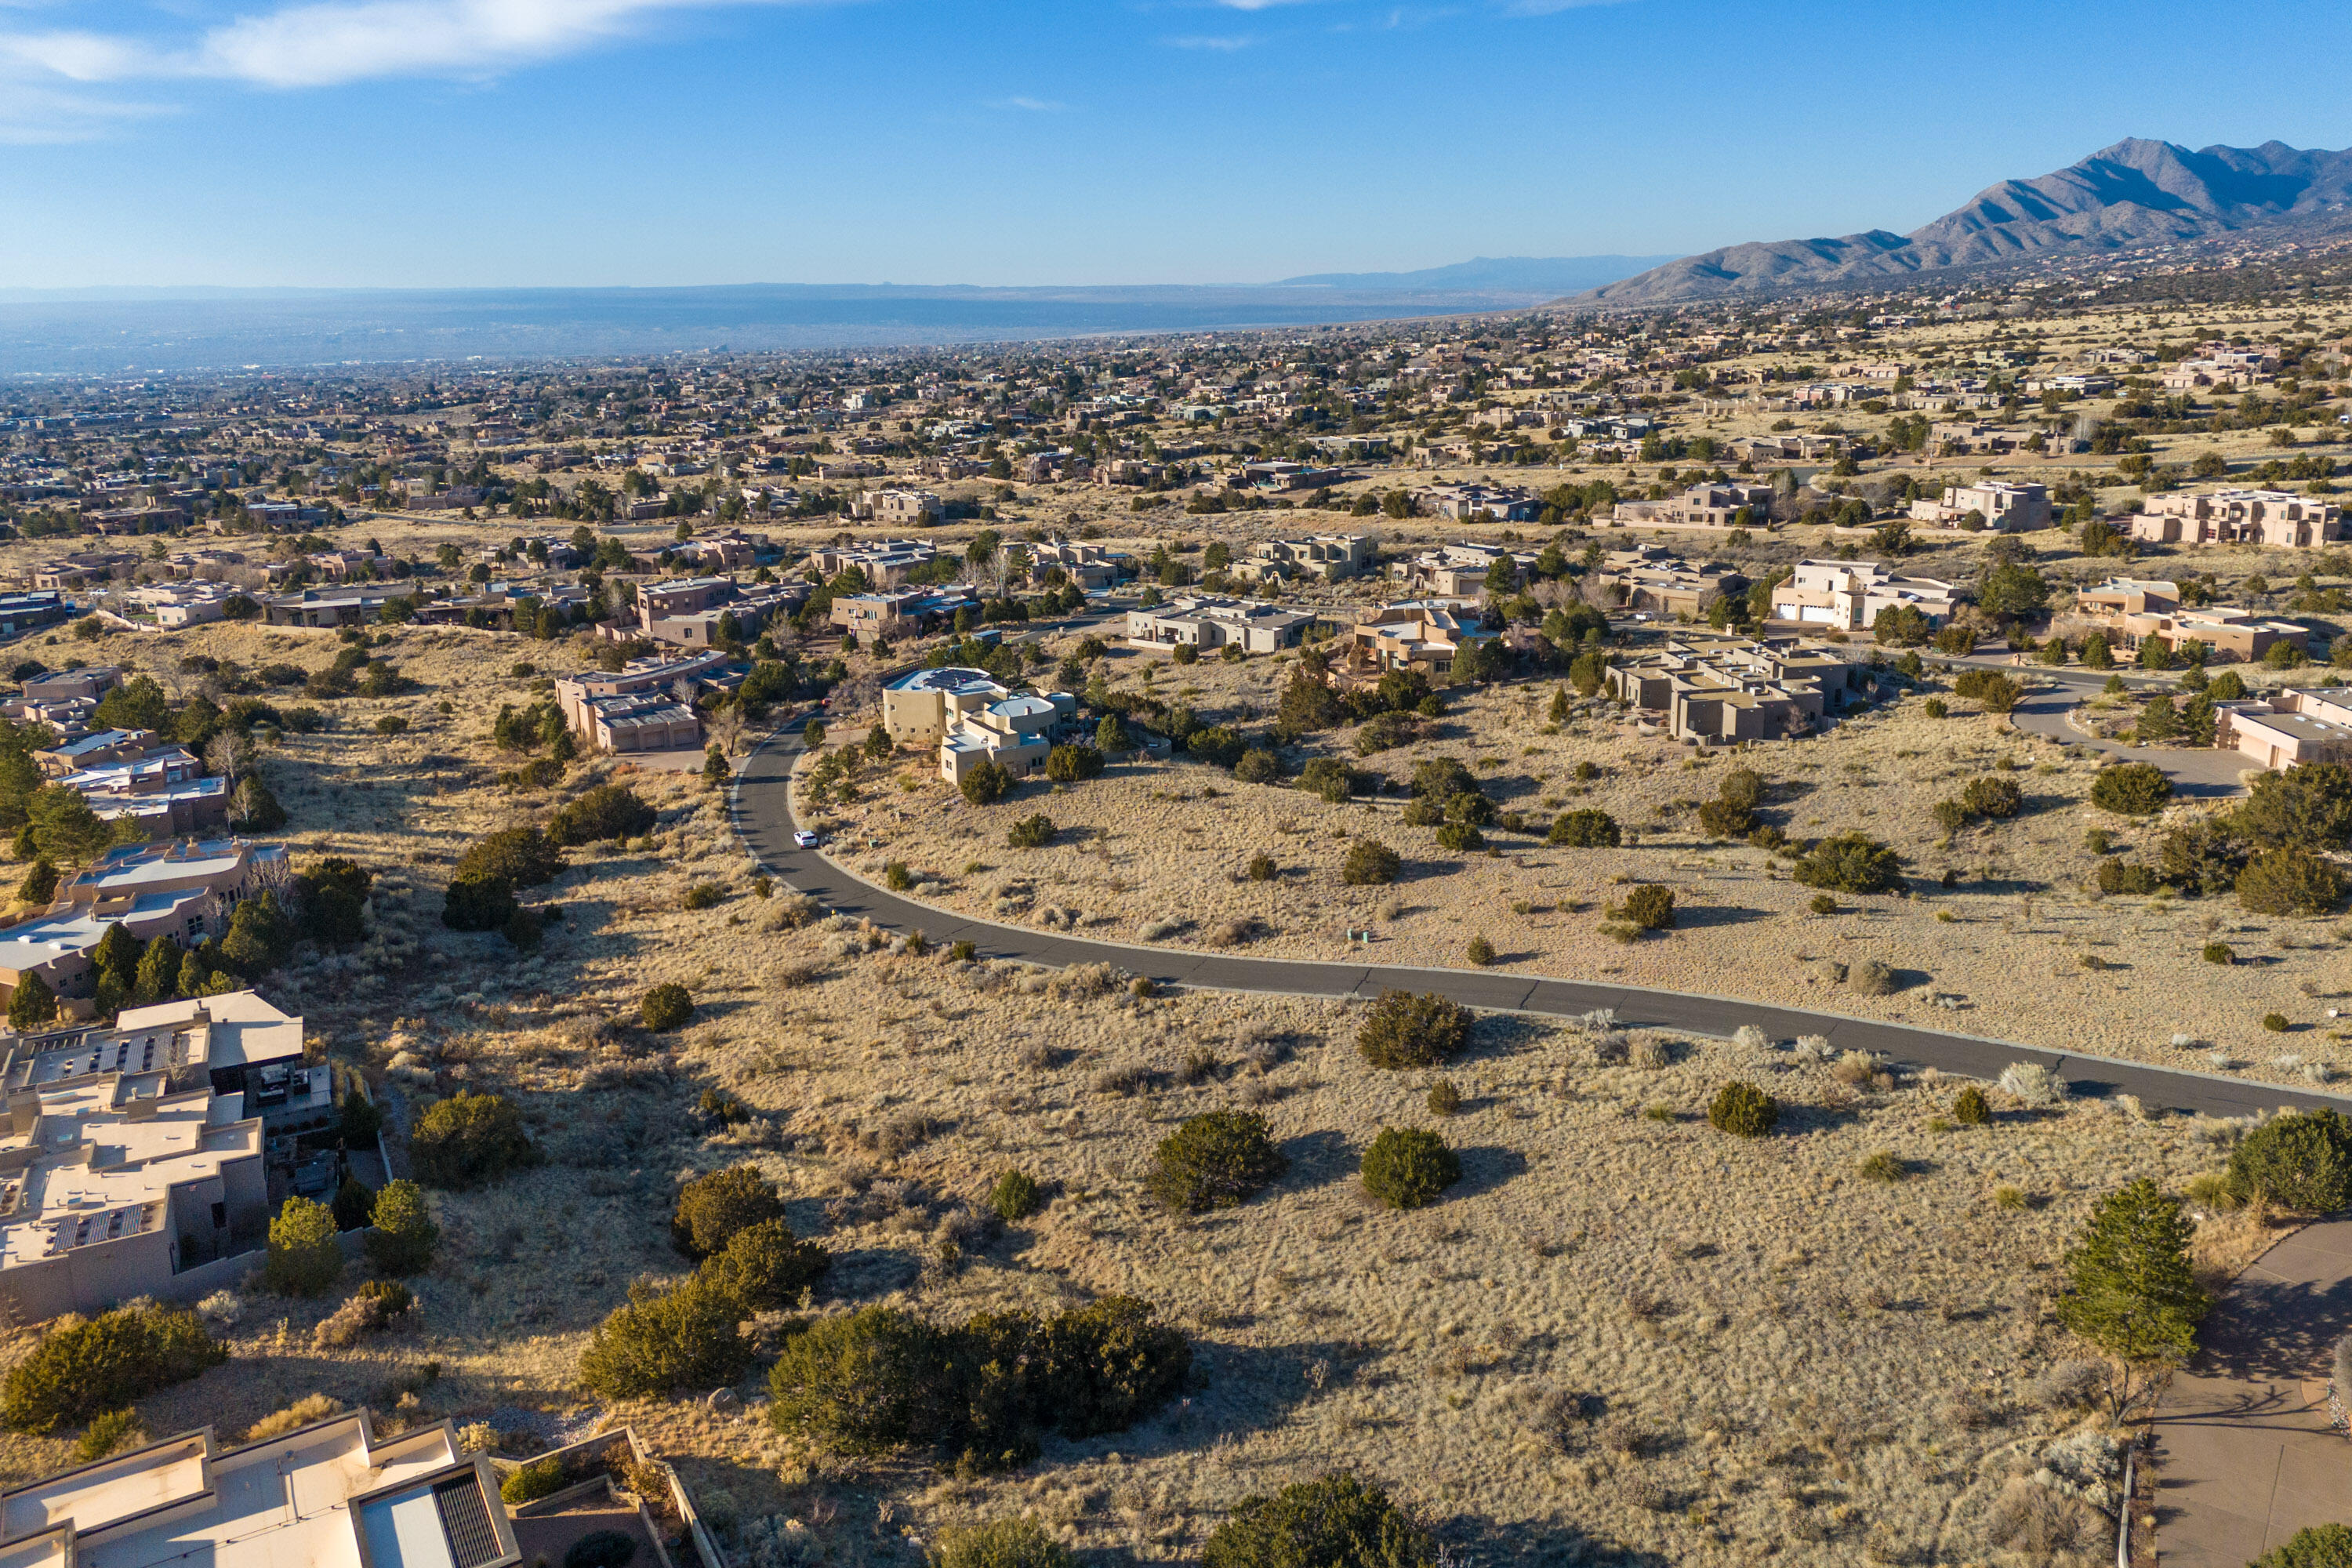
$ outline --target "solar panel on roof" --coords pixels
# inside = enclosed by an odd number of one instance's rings
[[[477,1477],[471,1473],[434,1486],[433,1494],[456,1568],[479,1568],[503,1555]]]

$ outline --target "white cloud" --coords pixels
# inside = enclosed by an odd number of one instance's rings
[[[72,89],[63,90],[18,79],[13,73],[0,70],[0,145],[53,145],[100,140],[129,122],[171,112],[160,106],[96,98]]]
[[[0,59],[81,84],[162,79],[215,79],[277,88],[319,87],[391,76],[442,74],[474,77],[573,52],[629,35],[658,14],[728,5],[809,3],[805,0],[323,0],[238,17],[184,41],[166,41],[89,31],[0,32]]]
[[[1506,15],[1519,16],[1538,16],[1554,15],[1567,10],[1624,3],[1624,0],[1507,0],[1502,8]]]
[[[1163,38],[1160,41],[1168,47],[1184,49],[1231,52],[1248,48],[1257,40],[1248,36],[1185,36]]]
[[[1305,0],[1214,0],[1215,4],[1227,8],[1249,12],[1260,11],[1285,5],[1305,3]]]
[[[1018,95],[991,101],[990,108],[1033,112],[1059,112],[1067,110],[1069,106],[1060,102]]]

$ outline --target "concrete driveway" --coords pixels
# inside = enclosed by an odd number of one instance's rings
[[[2164,1568],[2241,1568],[2310,1524],[2352,1522],[2352,1441],[2331,1430],[2325,1404],[2331,1343],[2352,1326],[2352,1219],[2315,1223],[2276,1245],[2244,1273],[2205,1324],[2201,1352],[2173,1381],[2157,1413],[2157,1551]]]

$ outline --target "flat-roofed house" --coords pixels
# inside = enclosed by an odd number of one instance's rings
[[[573,733],[601,749],[616,752],[671,750],[701,744],[700,720],[689,702],[706,685],[723,685],[733,676],[725,655],[718,649],[671,658],[648,658],[630,661],[619,671],[559,679],[554,685],[557,702]]]
[[[2259,766],[2274,771],[2310,763],[2352,763],[2352,706],[2336,691],[2287,689],[2262,697],[2216,704],[2218,746],[2233,749],[2254,760]]]
[[[1069,693],[1015,693],[984,671],[966,667],[917,668],[886,684],[883,695],[883,724],[895,744],[936,747],[941,777],[958,784],[978,762],[992,761],[1023,777],[1042,769],[1055,735],[1076,718],[1076,700]]]
[[[1958,608],[1953,585],[1937,580],[1898,575],[1882,563],[1806,560],[1798,563],[1791,577],[1772,588],[1769,619],[1806,626],[1851,632],[1870,628],[1881,610],[1906,606],[1918,612],[1930,628],[1940,626]]]
[[[1127,612],[1126,637],[1132,646],[1163,648],[1192,645],[1205,654],[1232,645],[1249,654],[1271,653],[1296,645],[1313,616],[1307,612],[1284,609],[1260,602],[1212,595],[1181,595],[1164,605]]]
[[[1416,670],[1434,678],[1447,674],[1454,658],[1465,645],[1500,637],[1480,626],[1480,610],[1474,601],[1464,599],[1423,599],[1389,604],[1359,618],[1351,629],[1344,654],[1334,669],[1340,683],[1372,680],[1391,671]]]
[[[1234,563],[1231,574],[1239,580],[1250,583],[1307,577],[1334,582],[1356,576],[1369,570],[1378,556],[1378,538],[1370,534],[1319,534],[1307,537],[1265,541],[1254,545],[1246,557]]]
[[[2111,645],[2132,653],[2149,638],[2158,638],[2176,651],[2193,640],[2205,646],[2210,659],[2221,662],[2258,660],[2281,640],[2298,639],[2308,643],[2308,630],[2299,623],[2269,617],[2260,612],[2237,606],[2179,606],[2175,584],[2117,579],[2097,588],[2078,591],[2075,615],[2103,629]]]
[[[2053,519],[2045,487],[2039,483],[1986,480],[1969,485],[1946,487],[1938,500],[1923,498],[1911,502],[1909,518],[1938,526],[1964,526],[1972,515],[1988,530],[2009,532],[2035,531],[2051,527]]]
[[[1809,732],[1847,706],[1848,668],[1832,654],[1787,639],[1693,636],[1671,639],[1661,652],[1612,660],[1604,679],[1608,693],[1640,711],[1643,722],[1662,729],[1677,740],[1720,743],[1773,739]]]
[[[2347,532],[2340,507],[2319,499],[2274,490],[2232,489],[2203,493],[2170,492],[2147,497],[2141,510],[2126,519],[2132,538],[2149,543],[2251,543],[2273,548],[2307,548],[2345,539]]]
[[[462,1455],[452,1424],[446,1421],[380,1438],[364,1408],[258,1442],[223,1448],[209,1426],[0,1493],[0,1528],[6,1529],[9,1568],[517,1568],[525,1559],[488,1455]],[[668,1568],[665,1558],[642,1554],[642,1568]]]

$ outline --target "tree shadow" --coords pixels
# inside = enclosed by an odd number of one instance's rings
[[[1734,906],[1683,905],[1674,910],[1676,929],[1703,929],[1749,923],[1769,918],[1769,911]]]
[[[1528,1167],[1527,1158],[1518,1151],[1497,1145],[1475,1145],[1455,1151],[1462,1168],[1462,1179],[1446,1193],[1449,1201],[1475,1197],[1497,1190],[1513,1178],[1525,1173]]]
[[[2352,1318],[2352,1276],[2328,1280],[2281,1280],[2243,1275],[2202,1331],[2203,1346],[2189,1370],[2200,1374],[2248,1381],[2325,1376],[2329,1349]]]
[[[1784,1101],[1780,1105],[1777,1127],[1782,1134],[1798,1134],[1835,1131],[1853,1124],[1861,1120],[1859,1107],[1826,1106]]]
[[[1673,1559],[1647,1549],[1626,1546],[1591,1534],[1571,1522],[1551,1521],[1504,1522],[1470,1515],[1449,1521],[1436,1531],[1446,1548],[1449,1562],[1480,1565],[1516,1562],[1585,1564],[1592,1568],[1668,1568]]]
[[[816,1290],[821,1299],[842,1300],[884,1295],[913,1287],[922,1276],[921,1260],[907,1250],[885,1247],[862,1247],[834,1251],[830,1265]]]
[[[1291,1164],[1280,1185],[1302,1191],[1328,1185],[1352,1176],[1359,1167],[1359,1156],[1341,1133],[1325,1130],[1286,1140],[1279,1147]]]

